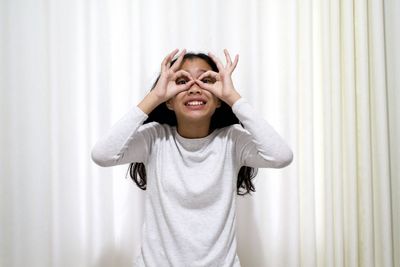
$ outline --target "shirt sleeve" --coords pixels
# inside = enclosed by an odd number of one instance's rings
[[[278,133],[271,127],[269,123],[258,114],[243,96],[232,105],[232,110],[244,127],[244,129],[240,124],[235,125],[236,133],[236,155],[241,165],[257,168],[282,168],[290,164],[293,159],[293,154],[291,149]]]
[[[122,118],[113,125],[109,131],[96,142],[91,151],[91,157],[94,162],[102,167],[106,167],[124,164],[134,162],[146,162],[150,149],[150,141],[148,137],[145,133],[146,131],[152,123],[143,125],[143,123],[149,116],[141,110],[138,106],[133,106]]]

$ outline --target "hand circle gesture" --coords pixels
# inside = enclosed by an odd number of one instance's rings
[[[156,85],[153,90],[154,95],[159,99],[160,103],[164,102],[175,96],[177,94],[183,91],[187,90],[193,85],[194,81],[189,73],[183,70],[177,70],[179,69],[186,51],[187,50],[183,49],[176,61],[171,66],[171,61],[178,51],[180,49],[176,49],[165,57],[161,64],[161,73]],[[184,84],[176,84],[176,80],[180,77],[187,77],[188,82]]]
[[[198,77],[195,81],[200,87],[211,92],[217,97],[227,103],[231,105],[237,100],[240,96],[235,89],[232,80],[231,76],[238,62],[238,55],[236,55],[233,63],[231,60],[231,58],[227,49],[224,49],[224,53],[226,58],[226,63],[225,67],[220,60],[211,53],[207,53],[213,60],[216,64],[218,68],[219,72],[217,72],[210,70],[204,73]],[[216,81],[213,83],[205,83],[200,80],[206,77],[211,77]]]

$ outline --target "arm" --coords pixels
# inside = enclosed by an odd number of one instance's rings
[[[233,63],[229,53],[225,48],[224,50],[226,61],[225,67],[222,62],[210,52],[209,55],[217,65],[219,72],[209,71],[205,72],[196,79],[196,83],[204,89],[209,91],[232,107],[232,110],[244,126],[245,130],[240,125],[235,126],[236,150],[240,162],[243,166],[256,167],[269,167],[280,168],[289,164],[292,160],[293,156],[292,152],[283,139],[279,135],[262,117],[258,116],[246,100],[241,97],[234,87],[231,76],[238,62],[238,56],[237,54]],[[214,78],[215,82],[211,84],[206,84],[201,81],[205,76],[210,76]]]
[[[135,106],[126,114],[111,128],[109,132],[96,143],[92,149],[91,156],[94,162],[102,167],[118,165],[133,162],[146,162],[150,151],[150,147],[156,134],[152,123],[142,125],[144,121],[148,118],[148,114],[160,104],[164,102],[180,92],[187,90],[194,82],[193,79],[183,85],[176,85],[176,79],[181,76],[186,76],[190,79],[190,74],[182,70],[178,70],[185,54],[185,50],[183,50],[177,60],[171,65],[171,60],[178,51],[177,48],[165,57],[161,65],[161,72],[156,85],[137,106]]]
[[[278,133],[262,118],[244,98],[241,98],[233,104],[232,109],[235,114],[244,126],[244,130],[239,124],[236,128],[236,134],[237,156],[242,166],[246,166],[258,168],[264,168],[268,167],[273,168],[281,168],[290,164],[293,159],[293,154],[290,148]]]
[[[113,166],[133,162],[145,162],[149,151],[150,141],[142,133],[147,127],[141,124],[147,119],[148,115],[141,110],[138,106],[134,106],[117,122],[111,128],[106,135],[99,139],[93,147],[91,153],[92,160],[97,164],[103,167]]]

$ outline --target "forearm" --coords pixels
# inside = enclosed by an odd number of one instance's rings
[[[136,134],[139,128],[148,117],[148,116],[141,111],[139,107],[134,106],[107,131],[95,144],[92,149],[92,158],[94,162],[103,167],[117,165],[132,162],[143,162],[147,149],[145,140],[140,136]],[[135,148],[134,150],[128,151],[128,146]]]
[[[148,114],[152,111],[159,105],[162,103],[158,97],[151,91],[150,91],[137,106],[145,113]]]
[[[252,155],[256,155],[255,157],[246,159],[250,163],[254,164],[255,167],[283,167],[287,165],[292,161],[293,155],[292,151],[285,141],[265,119],[256,112],[246,99],[242,99],[238,102],[237,100],[232,108],[233,111],[243,125],[246,130],[250,133],[254,149],[249,148],[247,152]],[[259,156],[260,156],[264,159],[262,160]]]

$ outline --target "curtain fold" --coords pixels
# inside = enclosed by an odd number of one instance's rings
[[[149,90],[159,71],[161,60],[175,48],[198,52],[213,52],[224,61],[223,48],[241,56],[233,77],[236,88],[277,130],[294,150],[294,162],[285,169],[260,169],[255,181],[256,191],[252,196],[238,197],[237,221],[238,253],[243,266],[400,266],[400,141],[400,94],[397,90],[400,86],[400,40],[400,2],[393,0],[304,0],[196,1],[116,0],[85,1],[1,0],[0,5],[0,155],[0,266],[131,266],[140,249],[143,208],[146,192],[139,189],[126,175],[128,165],[102,169],[90,160],[90,150],[96,140],[131,107],[139,102]]]
[[[399,92],[400,80],[398,73],[400,73],[400,54],[397,48],[400,44],[400,28],[397,26],[400,22],[400,2],[392,0],[383,1],[384,27],[384,46],[385,60],[384,64],[386,70],[385,74],[386,80],[386,101],[387,105],[386,110],[388,116],[385,119],[388,125],[388,137],[389,160],[390,172],[390,181],[388,182],[390,187],[388,195],[390,195],[390,211],[392,218],[392,237],[393,247],[392,247],[394,266],[400,265],[400,176],[400,168],[398,162],[400,155],[400,143],[399,139],[400,133],[400,105],[399,107],[400,96]]]

